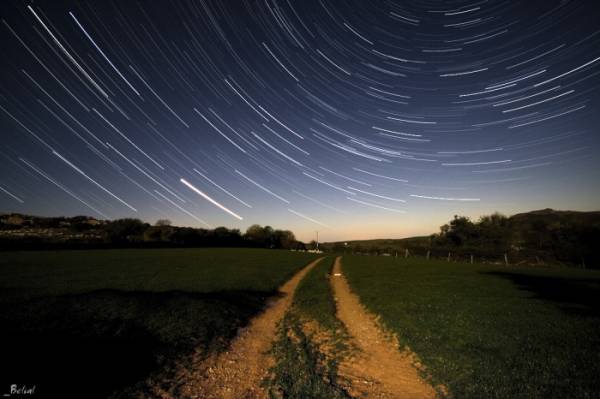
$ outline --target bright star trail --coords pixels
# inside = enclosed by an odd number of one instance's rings
[[[591,210],[600,206],[600,6],[592,1],[432,1],[340,1],[246,0],[53,2],[8,0],[0,4],[2,51],[0,87],[0,211],[45,215],[88,215],[105,218],[137,217],[149,222],[168,216],[175,224],[200,227],[223,225],[243,229],[254,223],[293,230],[301,240],[310,240],[318,229],[325,240],[406,236],[432,233],[455,214],[475,217],[495,211],[509,213],[544,208]]]

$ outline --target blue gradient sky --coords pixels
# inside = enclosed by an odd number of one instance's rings
[[[204,1],[192,3],[182,1],[81,3],[72,1],[32,2],[14,0],[0,4],[0,37],[5,55],[0,61],[0,211],[52,215],[86,214],[104,218],[137,217],[150,222],[166,217],[179,225],[245,228],[255,223],[293,230],[301,240],[313,239],[317,230],[322,241],[431,234],[456,214],[474,217],[497,211],[509,214],[541,208],[598,210],[600,194],[599,158],[600,8],[594,2],[534,1],[373,1]]]

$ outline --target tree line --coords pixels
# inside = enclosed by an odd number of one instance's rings
[[[577,212],[561,212],[545,210],[524,214],[520,214],[509,218],[498,213],[481,217],[476,223],[463,216],[455,216],[453,220],[441,227],[439,233],[431,237],[433,247],[449,248],[464,254],[469,253],[484,257],[489,257],[507,254],[520,259],[535,259],[538,263],[545,259],[591,267],[600,267],[600,257],[595,246],[600,238],[600,214],[588,211],[587,216]]]
[[[243,233],[238,229],[219,227],[211,229],[173,226],[169,220],[161,219],[152,225],[135,218],[126,218],[109,221],[99,220],[85,216],[49,218],[13,214],[0,216],[0,248],[5,249],[68,248],[143,247],[248,247],[305,250],[304,244],[297,240],[293,232],[288,230],[275,229],[270,226],[252,225]]]
[[[453,219],[440,227],[439,232],[428,236],[396,240],[390,239],[358,241],[345,243],[341,242],[322,244],[321,248],[327,251],[381,255],[405,256],[407,250],[413,255],[440,257],[467,260],[473,255],[478,261],[504,261],[504,254],[511,264],[524,263],[532,264],[559,263],[575,265],[591,268],[600,268],[600,252],[596,247],[600,240],[600,212],[557,211],[548,209],[514,215],[510,217],[497,213],[483,216],[473,222],[469,217],[456,215]]]

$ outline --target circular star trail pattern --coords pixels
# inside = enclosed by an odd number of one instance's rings
[[[425,222],[431,214],[449,215],[502,208],[514,209],[552,202],[553,197],[585,207],[597,205],[598,104],[600,77],[600,11],[593,1],[295,1],[289,0],[237,1],[190,1],[122,2],[8,1],[1,4],[0,159],[0,209],[40,214],[89,214],[100,218],[139,217],[148,220],[167,217],[180,224],[207,227],[222,225],[243,227],[256,222],[307,231],[323,230],[340,237],[358,221],[376,226],[413,220]],[[588,192],[563,187],[574,180]]]

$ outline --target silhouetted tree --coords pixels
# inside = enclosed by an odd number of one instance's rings
[[[154,225],[156,226],[151,226],[146,229],[143,234],[144,241],[151,242],[170,242],[173,234],[176,229],[168,225]]]
[[[291,249],[296,241],[296,239],[292,231],[286,230],[275,230],[273,233],[273,243],[275,248],[287,249]]]
[[[123,243],[128,242],[141,241],[143,233],[148,226],[139,219],[126,218],[124,219],[119,219],[109,222],[104,226],[105,238],[108,242],[115,243]]]
[[[244,237],[248,241],[249,241],[251,245],[255,246],[260,247],[264,246],[266,242],[264,234],[264,230],[263,227],[257,224],[252,224],[254,225],[249,226],[246,231]]]

